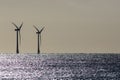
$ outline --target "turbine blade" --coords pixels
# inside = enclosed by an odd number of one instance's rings
[[[40,47],[41,45],[41,41],[42,43],[41,38],[41,33],[40,36]]]
[[[35,26],[33,24],[33,26],[39,33],[39,29]]]
[[[12,23],[18,30],[18,26],[14,23],[12,21]]]
[[[20,41],[19,42],[21,46],[21,34],[19,30],[19,39]]]
[[[40,30],[40,33],[43,31],[44,27]]]
[[[20,30],[23,25],[23,21],[19,28]]]

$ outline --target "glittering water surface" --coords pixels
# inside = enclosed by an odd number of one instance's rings
[[[38,54],[40,55],[34,54],[0,54],[0,80],[120,80],[120,54],[80,54],[76,53],[74,54]]]

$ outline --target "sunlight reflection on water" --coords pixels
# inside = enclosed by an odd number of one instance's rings
[[[118,80],[120,75],[120,55],[118,54],[39,54],[41,55],[33,54],[1,54],[0,57],[0,79],[3,80],[107,80]]]

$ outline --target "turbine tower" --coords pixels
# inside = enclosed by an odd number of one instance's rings
[[[37,30],[36,34],[38,35],[38,41],[37,45],[38,43],[38,48],[37,53],[40,54],[40,50],[41,38],[41,34],[44,28],[44,27],[40,30],[35,26],[33,25],[36,30]],[[40,39],[40,40],[39,41],[39,39]]]
[[[18,54],[19,53],[19,43],[21,44],[21,34],[20,31],[23,25],[23,21],[22,24],[19,27],[15,23],[12,23],[17,28],[15,30],[16,31],[16,53]],[[20,38],[18,39],[18,38]],[[19,37],[18,37],[19,36]],[[20,41],[19,40],[20,40]],[[19,42],[18,42],[19,41]]]

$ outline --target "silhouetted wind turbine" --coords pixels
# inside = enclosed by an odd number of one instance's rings
[[[19,39],[20,41],[19,41],[21,45],[21,37],[20,31],[23,25],[23,21],[22,23],[19,28],[15,23],[11,23],[17,28],[15,29],[16,33],[16,51],[17,55],[19,52],[19,48],[18,37],[19,35]]]
[[[43,31],[44,27],[40,30],[35,26],[33,25],[36,30],[37,30],[36,34],[38,35],[38,49],[37,53],[39,54],[40,53],[40,49],[41,39],[41,32]],[[39,39],[40,39],[40,40],[39,41]]]

